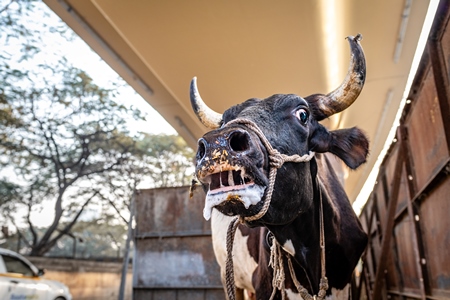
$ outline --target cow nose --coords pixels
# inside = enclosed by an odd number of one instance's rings
[[[231,132],[229,136],[229,145],[231,150],[235,152],[243,152],[249,150],[250,146],[250,138],[247,132],[239,130],[234,130],[236,131]]]
[[[213,158],[213,157],[218,149],[221,154],[223,149],[231,153],[242,153],[248,151],[250,148],[250,137],[248,133],[244,131],[240,130],[232,130],[232,131],[218,135],[214,135],[210,136],[206,135],[198,141],[198,147],[196,155],[196,159],[198,162],[202,161],[207,157]]]
[[[198,142],[198,151],[197,149],[196,159],[199,161],[203,159],[206,153],[206,142],[204,138],[201,138]]]

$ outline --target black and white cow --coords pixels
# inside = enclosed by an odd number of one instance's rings
[[[348,74],[340,87],[328,94],[316,94],[303,98],[293,94],[277,94],[265,99],[251,99],[230,108],[221,115],[208,108],[201,98],[194,78],[191,84],[191,102],[195,112],[203,124],[212,130],[204,135],[198,142],[198,150],[196,156],[196,176],[207,193],[205,202],[204,215],[206,219],[212,218],[212,230],[215,255],[225,278],[226,234],[228,225],[236,215],[245,221],[245,225],[239,225],[235,237],[233,254],[235,283],[237,288],[246,289],[251,297],[268,300],[272,292],[273,269],[269,266],[270,248],[268,236],[273,236],[284,251],[292,257],[295,278],[313,295],[318,294],[321,275],[320,218],[322,213],[324,226],[326,274],[329,284],[328,297],[336,299],[348,299],[348,284],[354,269],[367,243],[367,239],[330,162],[330,155],[338,156],[349,168],[355,169],[367,160],[368,140],[360,129],[354,128],[329,131],[318,122],[345,109],[353,103],[362,89],[365,78],[365,59],[358,37],[348,37],[351,49],[351,61]],[[286,162],[278,167],[271,198],[267,200],[271,163],[265,140],[280,153],[289,156],[315,154],[310,160],[299,162]],[[289,299],[302,299],[288,271],[285,271],[285,292]],[[263,209],[265,201],[270,201],[267,211],[257,220],[248,220]],[[281,299],[281,292],[277,290],[276,299]],[[284,260],[285,270],[289,268]],[[255,126],[248,126],[247,121]]]

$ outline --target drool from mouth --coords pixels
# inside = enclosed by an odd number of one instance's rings
[[[220,170],[205,177],[203,181],[209,184],[209,190],[206,196],[205,205],[203,212],[203,215],[206,220],[210,220],[212,208],[226,201],[236,200],[242,202],[247,210],[250,205],[255,205],[261,200],[264,193],[265,188],[254,183],[253,179],[245,173],[245,169],[241,167],[233,167],[226,170]]]

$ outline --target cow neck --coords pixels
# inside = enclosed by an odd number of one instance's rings
[[[314,299],[323,300],[329,287],[326,272],[325,237],[323,200],[322,193],[318,182],[319,178],[313,178],[314,186],[314,198],[319,200],[317,204],[312,209],[311,214],[305,213],[302,215],[312,215],[311,219],[298,218],[291,223],[282,227],[272,226],[269,232],[271,233],[270,258],[270,265],[273,269],[273,292],[270,299],[272,299],[277,289],[281,291],[284,298],[284,281],[285,277],[284,270],[284,257],[286,258],[288,265],[291,278],[294,285],[301,296],[305,300],[310,300]],[[277,240],[286,240],[287,232],[289,236],[290,231],[285,230],[286,226],[293,228],[299,227],[304,228],[309,225],[316,224],[316,215],[318,219],[319,231],[319,239],[312,237],[307,244],[309,249],[312,249],[309,254],[315,255],[318,248],[320,252],[316,258],[312,257],[312,261],[320,263],[320,281],[317,281],[317,264],[312,267],[313,270],[311,274],[311,266],[305,263],[311,264],[311,258],[298,256],[295,260],[304,273],[304,278],[309,286],[309,290],[303,286],[297,278],[292,261],[292,255],[285,250]],[[309,291],[314,294],[314,287],[318,283],[318,292],[316,296],[312,296]],[[294,244],[294,248],[296,251],[301,249],[296,249]],[[306,237],[302,235],[302,240]],[[317,249],[314,245],[318,245]]]
[[[285,162],[293,162],[297,163],[310,161],[314,156],[315,152],[309,151],[309,153],[302,156],[298,155],[293,155],[291,156],[280,153],[278,150],[274,149],[264,134],[257,125],[257,124],[250,120],[239,118],[226,123],[223,127],[229,126],[232,124],[240,124],[245,126],[257,135],[265,147],[268,153],[270,169],[269,176],[269,184],[266,191],[261,210],[253,216],[241,217],[237,217],[230,222],[227,232],[226,249],[227,249],[226,270],[226,283],[228,298],[232,300],[236,298],[235,292],[234,273],[232,255],[233,243],[235,234],[238,224],[257,220],[263,217],[270,206],[273,191],[276,177],[277,171]],[[325,256],[325,252],[324,243],[323,244],[323,257]],[[321,268],[325,270],[324,265],[325,262],[323,258],[323,267]],[[320,226],[323,230],[323,225]],[[284,299],[284,292],[282,292],[283,296]],[[284,287],[284,282],[282,284]]]

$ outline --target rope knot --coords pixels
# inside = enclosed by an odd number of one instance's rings
[[[283,165],[284,161],[285,161],[283,156],[278,150],[274,149],[272,149],[272,150],[269,154],[270,166],[278,169],[279,168]]]
[[[328,281],[327,277],[322,277],[320,280],[319,286],[318,299],[324,299],[325,295],[326,297],[326,291],[328,290],[329,284],[328,286]]]

